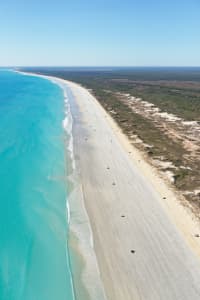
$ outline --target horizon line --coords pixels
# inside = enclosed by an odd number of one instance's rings
[[[184,65],[182,66],[170,65],[171,66],[163,65],[140,65],[141,66],[133,65],[128,66],[124,65],[90,65],[48,65],[25,65],[9,65],[1,66],[0,64],[0,68],[48,68],[46,67],[51,68],[200,68],[200,65],[193,66],[191,65]]]

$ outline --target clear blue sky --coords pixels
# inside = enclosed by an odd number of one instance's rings
[[[104,66],[108,65],[127,66],[200,66],[200,0],[92,0],[1,0],[0,5],[0,65],[54,65],[77,66]]]

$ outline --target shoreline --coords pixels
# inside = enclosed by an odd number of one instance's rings
[[[108,121],[110,127],[112,122],[112,130],[114,130],[118,140],[120,136],[120,143],[123,144],[121,139],[124,139],[124,142],[126,142],[126,148],[129,144],[129,143],[124,135],[121,133],[119,128],[108,114],[104,110],[97,101],[97,100],[93,98],[88,91],[76,84],[67,82],[67,83],[74,92],[74,96],[79,103],[79,107],[81,107],[81,111],[82,117],[81,125],[79,125],[79,130],[81,126],[85,128],[83,140],[86,140],[78,143],[81,148],[82,148],[82,152],[92,151],[90,154],[92,158],[92,154],[97,155],[95,152],[97,146],[99,145],[94,144],[93,137],[91,132],[89,128],[93,127],[92,131],[94,130],[98,131],[99,129],[96,120],[93,124],[91,119],[93,116],[88,116],[88,112],[90,109],[90,107],[86,106],[86,101],[88,100],[83,101],[83,95],[85,91],[85,97],[91,97],[91,101],[95,102],[95,104],[91,103],[87,103],[98,107],[98,112],[94,111],[92,107],[91,110],[91,115],[99,113],[98,117],[104,118],[105,117]],[[102,277],[106,290],[109,299],[132,299],[134,295],[134,297],[139,299],[137,293],[131,289],[131,282],[127,283],[127,282],[124,283],[120,281],[121,285],[121,289],[114,286],[117,290],[111,292],[108,290],[113,288],[111,283],[106,283],[108,276],[107,272],[109,271],[106,265],[109,261],[105,262],[104,259],[102,261],[102,255],[101,242],[99,245],[98,237],[102,231],[96,227],[96,217],[95,220],[91,217],[94,215],[94,211],[101,207],[95,208],[96,207],[91,208],[92,204],[92,199],[91,195],[99,196],[94,191],[90,186],[91,190],[88,194],[88,191],[85,191],[85,202],[86,208],[90,218],[94,236],[95,245],[95,249],[97,256]],[[191,233],[192,232],[188,233],[188,228],[184,227],[185,230],[184,235],[187,234],[187,238],[188,244],[192,245],[192,240],[194,242],[193,246],[193,250],[196,250],[196,254],[200,248],[195,244],[199,241],[191,235],[191,241],[189,239]],[[171,221],[178,215],[180,219],[186,216],[187,212],[183,212],[179,210],[179,206],[171,206],[167,213],[171,210],[177,210],[175,215],[172,216],[170,215]],[[165,186],[166,190],[159,191],[161,196],[165,195],[170,201],[170,197],[174,193]],[[85,178],[85,173],[87,177],[92,175],[86,173],[89,173],[84,171],[84,180],[82,176],[83,185],[89,190],[88,184],[91,182],[84,182]],[[81,166],[82,170],[86,168],[88,160],[86,156],[84,159],[87,159],[87,162],[83,162],[83,165]],[[103,188],[102,185],[99,191],[99,183],[94,182],[100,194]],[[191,223],[191,229],[193,229],[193,222],[188,214],[188,219]],[[160,200],[160,205],[162,205],[166,212],[166,208]],[[114,255],[116,248],[114,245],[112,249]],[[118,275],[116,275],[120,277],[117,279],[121,278],[121,270]],[[137,167],[141,169],[141,161]],[[110,275],[114,277],[113,281],[117,278],[110,273]],[[103,228],[101,219],[99,224]],[[142,292],[141,293],[140,298],[143,299]],[[142,159],[141,155],[136,158]],[[77,87],[78,92],[74,91]],[[136,150],[135,148],[134,157],[136,154]],[[84,143],[89,145],[81,145]],[[156,180],[152,177],[152,181]],[[153,299],[157,299],[156,295]],[[95,170],[95,173],[100,171]],[[148,173],[149,170],[146,170],[146,173]],[[176,199],[171,199],[172,202]],[[106,218],[110,217],[108,214]],[[99,236],[100,240],[103,238]],[[152,176],[151,173],[147,174]],[[110,191],[106,191],[107,194]],[[101,195],[102,197],[105,196],[106,195]],[[113,268],[111,272],[114,272]],[[106,250],[106,256],[107,254],[107,249]],[[83,117],[85,113],[85,118]],[[130,145],[130,146],[132,150],[132,146]],[[180,227],[179,229],[184,229]],[[112,258],[108,255],[110,259]],[[124,254],[123,250],[121,250],[123,253]],[[91,176],[90,179],[92,180]],[[156,176],[156,174],[153,175]],[[155,182],[158,183],[158,181]],[[120,220],[117,221],[120,222]],[[112,283],[112,277],[111,278]]]
[[[135,148],[121,131],[119,127],[98,102],[86,89],[75,83],[67,81],[63,79],[37,74],[25,73],[35,76],[40,76],[66,85],[68,89],[72,90],[74,99],[80,110],[77,116],[73,116],[76,122],[81,122],[77,126],[75,136],[82,140],[78,142],[80,147],[82,147],[81,151],[88,150],[91,155],[98,155],[98,145],[95,140],[94,131],[100,131],[99,118],[103,118],[101,125],[104,126],[105,132],[111,140],[116,138],[115,146],[120,147],[120,155],[123,154],[124,160],[131,164],[134,164],[134,168],[139,169],[141,174],[141,181],[143,176],[149,181],[147,188],[153,192],[154,189],[161,197],[154,196],[159,203],[159,212],[170,219],[176,229],[171,228],[172,232],[178,230],[178,237],[182,243],[179,234],[183,236],[188,245],[200,257],[199,239],[193,238],[198,226],[186,209],[180,204],[174,194],[158,175],[154,169],[145,161],[143,155]],[[76,163],[80,164],[80,171],[85,174],[81,175],[79,173],[81,180],[80,184],[84,187],[83,195],[85,199],[82,199],[91,223],[94,241],[94,246],[97,257],[102,279],[107,293],[108,299],[133,299],[133,295],[137,299],[144,299],[143,291],[139,291],[142,285],[145,291],[143,284],[138,288],[132,288],[131,283],[124,273],[123,275],[121,270],[115,270],[113,262],[107,261],[108,257],[112,261],[112,252],[115,258],[121,258],[126,265],[128,260],[124,256],[130,253],[125,254],[123,247],[121,249],[121,242],[124,239],[124,244],[130,244],[128,240],[121,237],[127,233],[116,222],[121,222],[120,219],[116,219],[116,214],[112,214],[114,225],[109,223],[112,227],[111,233],[114,228],[117,232],[115,238],[118,242],[115,246],[113,245],[116,241],[109,235],[102,237],[102,232],[98,226],[105,230],[107,225],[101,223],[110,217],[107,214],[102,222],[100,215],[104,211],[98,212],[98,207],[91,203],[93,196],[100,197],[94,190],[95,186],[103,199],[105,198],[104,208],[111,209],[111,205],[107,203],[112,196],[113,191],[108,186],[103,192],[104,186],[101,186],[102,183],[107,184],[103,181],[103,174],[95,179],[100,182],[94,182],[94,187],[89,186],[92,179],[90,173],[86,169],[88,160],[87,153],[85,155],[86,162],[83,161],[80,163],[80,157],[76,159],[81,150],[77,151],[77,141],[75,141],[75,157]],[[121,175],[117,178],[116,174],[112,174],[118,184],[124,180]],[[116,291],[107,291],[114,288],[113,284],[121,282],[121,288],[116,286]],[[119,196],[123,193],[121,188],[116,194],[116,198],[121,201]],[[184,249],[180,249],[180,253],[187,253],[187,246],[183,245]],[[126,205],[132,211],[134,211],[131,202]],[[152,291],[154,298],[147,299],[161,299]],[[76,133],[82,128],[84,139],[82,138],[80,133]],[[98,164],[100,159],[98,156],[98,162],[94,156],[94,162]],[[121,211],[124,206],[124,202],[119,205]],[[94,220],[93,213],[98,218],[98,222]],[[107,252],[109,246],[113,247],[111,252]],[[96,125],[92,114],[96,114]],[[131,278],[136,280],[134,271]],[[113,243],[107,240],[108,237],[111,237]],[[113,161],[112,167],[118,169]],[[116,245],[118,245],[120,253],[114,253],[118,251]],[[160,210],[160,206],[164,210],[164,214]],[[140,244],[140,238],[138,235],[137,239]],[[105,246],[100,243],[103,239]],[[90,96],[90,101],[85,98]],[[160,200],[165,196],[166,200]],[[131,194],[127,193],[128,199]],[[138,227],[142,231],[139,225],[135,223]],[[81,96],[84,103],[81,103]],[[88,106],[91,103],[92,109]],[[83,104],[87,104],[87,109]],[[114,270],[117,274],[112,274]],[[95,170],[97,173],[102,171]],[[90,181],[87,181],[87,175]],[[136,274],[140,276],[137,270]],[[131,216],[128,217],[130,222]],[[112,150],[112,146],[108,150]],[[186,227],[184,223],[188,223]],[[109,198],[106,197],[109,193]],[[158,208],[155,205],[155,210]],[[164,283],[160,282],[161,286]],[[128,209],[126,213],[128,215]],[[129,229],[133,227],[128,227]]]
[[[73,128],[73,118],[71,110],[72,108],[70,103],[69,94],[70,90],[67,83],[59,78],[32,73],[28,73],[19,71],[14,71],[27,76],[40,77],[50,81],[54,84],[58,85],[63,91],[64,100],[65,118],[63,121],[63,128],[68,137],[67,140],[66,151],[68,152],[66,156],[67,160],[66,165],[68,166],[67,175],[68,192],[66,206],[66,213],[69,227],[68,232],[68,238],[67,243],[68,255],[71,268],[70,272],[72,277],[72,284],[74,299],[79,300],[87,300],[91,299],[100,300],[106,300],[105,292],[100,277],[98,265],[94,248],[93,235],[92,230],[87,212],[84,203],[82,187],[79,176],[79,168],[77,162],[74,157]],[[76,113],[78,113],[78,109],[74,107]]]

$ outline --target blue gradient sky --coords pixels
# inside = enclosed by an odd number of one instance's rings
[[[7,0],[0,2],[0,65],[54,65],[77,66],[103,66],[107,65],[126,66],[200,66],[200,0],[106,0]]]

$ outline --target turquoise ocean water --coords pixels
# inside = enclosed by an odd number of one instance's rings
[[[62,88],[43,78],[23,75],[1,69],[0,74],[0,300],[73,300],[73,295],[67,248],[67,226],[66,199],[67,195],[66,184],[66,159],[65,155],[66,138],[62,123],[64,116],[64,98]]]

